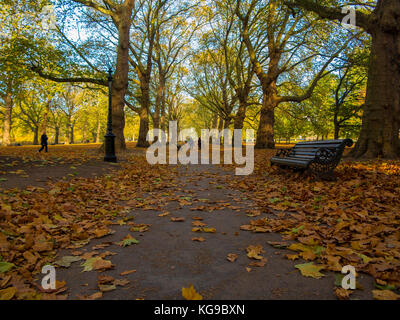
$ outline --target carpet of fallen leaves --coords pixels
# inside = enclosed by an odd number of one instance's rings
[[[174,169],[160,166],[150,166],[144,157],[131,155],[122,169],[112,174],[90,179],[76,178],[51,184],[48,188],[28,187],[24,190],[14,189],[0,191],[0,300],[9,299],[65,299],[67,295],[61,295],[66,290],[65,283],[57,282],[56,290],[45,290],[36,284],[35,278],[46,264],[53,264],[60,249],[77,249],[84,246],[92,239],[101,238],[113,232],[109,226],[129,220],[128,213],[141,202],[140,196],[144,193],[157,191],[168,187],[173,181]],[[60,150],[52,150],[51,154],[44,156],[60,159],[76,159],[82,162],[96,155],[92,150],[81,147],[58,147]],[[108,268],[107,261],[101,258],[83,257],[86,261],[85,268],[104,269]],[[43,155],[37,155],[37,150],[29,149],[25,153],[22,148],[16,148],[10,152],[16,157],[20,151],[25,159],[34,160]],[[123,239],[123,245],[129,245],[132,239]],[[73,261],[57,261],[61,264]]]
[[[325,271],[341,272],[343,266],[352,265],[359,272],[366,273],[374,277],[377,290],[373,292],[375,299],[398,299],[399,295],[394,292],[400,285],[400,161],[357,162],[345,161],[336,169],[337,182],[315,181],[299,173],[270,166],[269,159],[275,152],[271,151],[256,151],[255,173],[247,177],[223,178],[225,184],[246,194],[254,203],[248,215],[252,217],[247,225],[239,226],[241,230],[260,233],[276,232],[282,234],[282,241],[269,243],[274,247],[288,249],[294,252],[286,257],[291,260],[299,260],[295,267],[302,275],[317,278],[323,277]],[[130,223],[130,214],[134,208],[162,210],[162,199],[143,201],[143,195],[150,192],[168,193],[171,187],[179,184],[178,168],[167,166],[150,166],[143,155],[127,155],[121,170],[96,178],[75,178],[50,184],[47,188],[28,187],[24,190],[13,189],[0,191],[0,299],[65,299],[66,282],[58,282],[55,290],[45,290],[35,284],[44,264],[68,265],[79,260],[84,260],[83,266],[85,270],[100,270],[112,267],[111,262],[105,259],[107,252],[102,256],[70,256],[59,259],[56,254],[62,249],[78,250],[93,239],[100,238],[112,233],[112,224],[130,224],[134,230],[147,230],[149,226]],[[59,162],[74,160],[81,162],[100,157],[90,146],[65,146],[53,149],[50,155],[39,155],[35,149],[21,147],[12,149],[12,155],[29,161],[44,160]],[[253,266],[264,266],[267,262],[263,255],[263,247],[249,246],[246,255],[255,261]],[[99,287],[104,293],[123,283],[102,276],[99,280]],[[201,299],[192,286],[181,290],[185,299]],[[194,221],[192,232],[216,232],[199,221]],[[347,299],[352,291],[341,289],[339,278],[335,292],[339,299]],[[119,244],[123,247],[135,244],[136,240],[128,234]],[[230,254],[225,258],[232,263],[237,259],[237,255]],[[183,218],[170,217],[171,221],[180,222]],[[101,291],[97,296],[84,298],[95,299],[101,297]],[[192,241],[205,241],[200,236]],[[4,155],[4,150],[0,148],[0,155]],[[165,211],[160,217],[168,215]]]
[[[358,162],[345,160],[336,170],[337,182],[316,181],[297,172],[277,168],[269,165],[269,158],[274,154],[273,150],[256,152],[254,175],[244,178],[238,177],[227,182],[233,187],[247,194],[255,203],[258,209],[253,216],[269,213],[271,218],[252,218],[247,225],[240,226],[242,230],[260,233],[277,232],[282,234],[282,242],[270,243],[275,247],[286,248],[294,252],[286,257],[292,260],[303,259],[309,263],[296,265],[303,275],[318,278],[323,276],[322,270],[341,272],[343,266],[350,265],[355,267],[358,272],[366,273],[374,277],[377,290],[373,292],[375,299],[400,298],[400,296],[391,291],[400,286],[400,161],[384,161]],[[335,292],[339,298],[346,298],[347,293],[339,289]]]

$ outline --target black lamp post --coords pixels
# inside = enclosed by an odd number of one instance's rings
[[[111,93],[112,89],[112,83],[113,79],[112,74],[112,70],[110,67],[108,76],[109,96],[108,117],[107,128],[107,132],[105,136],[105,156],[104,161],[107,162],[112,162],[116,164],[117,160],[115,152],[115,140],[116,136],[113,134],[112,129],[112,97]]]

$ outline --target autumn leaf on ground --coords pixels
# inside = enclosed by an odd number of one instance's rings
[[[15,287],[9,287],[9,288],[1,290],[0,291],[0,300],[11,300],[14,296],[16,294],[17,290]]]
[[[311,262],[312,263],[299,264],[294,267],[298,269],[299,269],[302,275],[308,277],[312,277],[318,279],[324,276],[326,276],[318,271],[324,269],[324,266],[319,266],[315,265]]]
[[[400,300],[400,295],[397,294],[390,290],[374,290],[372,291],[374,299],[379,300]]]
[[[182,296],[187,300],[203,300],[203,298],[200,294],[196,292],[195,287],[194,289],[193,285],[189,285],[191,286],[188,288],[182,288]]]
[[[82,258],[78,256],[64,256],[64,257],[56,261],[55,264],[61,267],[67,268],[71,266],[72,263],[82,260]]]
[[[267,261],[267,259],[265,258],[261,259],[263,260],[258,261],[254,261],[249,264],[249,266],[254,267],[264,267],[266,265]]]
[[[255,246],[250,245],[246,250],[247,252],[247,256],[252,259],[261,260],[264,258],[259,254],[266,252],[263,249],[263,247],[261,245]]]
[[[216,229],[214,228],[205,228],[195,227],[197,228],[192,228],[192,231],[195,232],[213,233],[216,233]]]
[[[295,261],[293,260],[299,259],[299,255],[295,254],[292,255],[288,254],[285,256],[290,260]]]
[[[350,298],[350,294],[354,292],[353,291],[344,289],[345,288],[336,288],[335,290],[335,294],[339,300],[348,300]]]
[[[119,274],[122,276],[128,275],[134,273],[138,272],[136,271],[138,270],[129,270],[125,271]]]
[[[98,275],[98,283],[101,284],[113,283],[115,280],[116,279],[111,276],[104,275],[100,275],[99,277]]]
[[[233,254],[231,253],[227,255],[227,260],[231,262],[235,262],[238,258],[238,255],[237,254]]]
[[[158,215],[158,217],[164,217],[169,215],[171,213],[167,212],[165,212],[163,213]]]
[[[108,284],[99,284],[98,286],[101,292],[109,292],[115,290],[116,290],[116,285],[114,284],[106,285]]]
[[[130,282],[129,280],[125,279],[118,279],[114,281],[114,284],[117,286],[125,286],[129,284]]]
[[[100,257],[92,257],[94,258],[90,258],[81,264],[84,268],[85,269],[81,272],[86,272],[95,270],[108,269],[112,269],[113,267],[112,263],[108,260],[104,260]]]
[[[193,221],[192,224],[194,227],[205,227],[208,225],[200,221]]]
[[[185,218],[183,217],[173,217],[169,219],[173,222],[184,222],[185,220]]]
[[[134,244],[139,244],[139,241],[134,238],[130,235],[128,234],[122,241],[117,244],[121,246],[121,247],[125,247],[130,246]]]
[[[203,242],[207,240],[202,237],[197,237],[199,238],[192,238],[192,241]]]
[[[1,262],[0,260],[0,273],[4,273],[9,271],[10,270],[14,267],[15,267],[15,265],[11,263],[5,262]]]
[[[80,300],[96,300],[102,298],[103,294],[102,292],[97,292],[89,296],[76,295],[78,296],[76,297]]]

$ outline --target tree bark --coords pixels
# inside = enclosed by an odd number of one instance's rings
[[[12,94],[10,90],[9,92],[7,92],[4,98],[5,105],[5,112],[3,124],[3,139],[2,143],[6,146],[10,146],[11,144],[11,135],[12,115],[13,103]]]
[[[275,109],[279,103],[277,93],[276,82],[272,81],[268,86],[268,87],[263,89],[263,103],[261,109],[260,119],[255,148],[258,149],[264,149],[266,148],[271,149],[275,148],[274,136],[275,114]]]
[[[117,15],[116,24],[118,28],[118,36],[117,61],[113,84],[112,85],[112,112],[113,132],[116,137],[115,142],[116,151],[126,150],[125,137],[124,138],[125,118],[124,110],[125,106],[125,96],[128,88],[129,78],[128,80],[129,66],[129,55],[130,33],[130,29],[132,22],[132,14],[135,1],[133,0],[127,0],[117,9]]]
[[[59,144],[59,139],[60,129],[57,125],[55,128],[55,140],[54,142],[56,145]]]
[[[149,143],[147,140],[147,136],[149,129],[149,117],[148,110],[149,109],[141,107],[139,115],[140,119],[140,124],[138,141],[136,146],[141,148],[145,148],[149,147]]]
[[[34,127],[34,134],[33,145],[38,145],[39,143],[39,127]]]
[[[387,9],[383,7],[385,2],[381,3],[380,13],[382,16],[380,25],[372,31],[372,44],[367,89],[367,93],[362,123],[362,129],[357,143],[351,155],[358,158],[371,158],[382,157],[391,159],[400,156],[399,130],[400,118],[400,20],[400,3],[395,6],[397,9],[397,26],[393,29],[385,30],[385,25],[391,14],[389,11],[391,1],[389,0]]]
[[[96,140],[95,139],[96,143],[100,143],[101,126],[101,123],[99,119],[97,125]]]

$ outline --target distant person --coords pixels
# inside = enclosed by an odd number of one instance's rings
[[[48,151],[48,138],[45,132],[44,132],[41,137],[41,148],[38,152],[40,153],[41,151],[45,150],[46,154]]]

